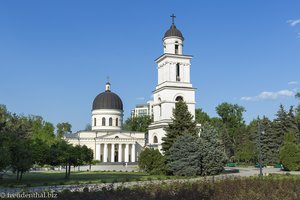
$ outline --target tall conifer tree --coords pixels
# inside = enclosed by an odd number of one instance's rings
[[[163,142],[162,144],[162,148],[166,156],[170,155],[169,154],[169,150],[172,146],[173,144],[179,136],[187,135],[197,136],[199,133],[199,128],[197,128],[197,124],[194,120],[192,114],[188,111],[188,107],[186,103],[182,101],[178,101],[175,106],[175,108],[173,111],[172,123],[171,123],[165,128],[166,134],[166,136],[162,138]]]

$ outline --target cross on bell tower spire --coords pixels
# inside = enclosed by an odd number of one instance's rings
[[[172,18],[172,24],[174,24],[174,18],[176,18],[176,17],[173,13],[170,17]]]

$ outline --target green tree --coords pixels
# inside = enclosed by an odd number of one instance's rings
[[[125,122],[123,126],[124,130],[130,131],[145,132],[145,134],[148,130],[148,126],[151,124],[152,120],[150,116],[139,116],[137,117],[129,117]]]
[[[64,123],[58,123],[56,127],[57,127],[57,137],[59,138],[63,138],[65,134],[71,133],[71,131],[72,125],[67,122],[62,122]]]
[[[212,175],[220,174],[223,171],[225,163],[227,162],[227,157],[224,151],[224,149],[219,139],[218,140],[218,135],[217,130],[210,125],[208,124],[204,124],[199,140],[200,151],[199,152],[199,157],[201,161],[199,175],[205,176]]]
[[[46,164],[50,153],[50,146],[46,143],[40,139],[33,139],[35,140],[31,140],[32,159],[34,164],[38,164],[38,165],[42,166]]]
[[[88,123],[85,127],[85,129],[83,130],[87,131],[91,131],[92,129],[92,127],[90,123]]]
[[[28,171],[33,165],[33,164],[31,142],[27,139],[22,139],[24,140],[15,140],[15,144],[11,146],[11,167],[13,172],[17,174],[17,180],[22,181],[23,174]]]
[[[1,105],[0,103],[0,172],[8,168],[10,164],[11,160],[10,145],[10,136],[7,124],[10,119],[11,115],[10,114],[7,110],[5,105]]]
[[[21,181],[24,173],[28,171],[32,166],[33,165],[32,152],[30,136],[31,134],[31,128],[29,120],[25,117],[24,116],[18,117],[20,116],[13,115],[8,125],[10,133],[10,140],[11,138],[10,147],[11,160],[10,167],[11,167],[13,172],[17,174],[17,180]]]
[[[266,117],[264,115],[262,119],[258,118],[251,121],[247,127],[247,136],[246,140],[247,142],[242,144],[238,150],[238,154],[240,153],[240,149],[243,149],[248,148],[249,151],[251,145],[253,155],[252,159],[248,160],[248,162],[245,160],[239,160],[244,162],[251,163],[249,162],[255,163],[258,161],[259,155],[259,150],[260,148],[258,142],[258,128],[259,122],[261,125],[261,132],[260,139],[261,149],[262,161],[264,164],[268,164],[272,165],[278,162],[278,153],[275,152],[279,149],[277,149],[276,144],[276,139],[277,141],[276,135],[274,135],[272,128],[272,122]]]
[[[292,171],[300,170],[300,146],[294,143],[294,134],[292,133],[288,133],[285,135],[285,139],[284,144],[280,150],[280,159],[285,170]]]
[[[188,110],[187,104],[186,103],[182,101],[178,101],[175,105],[175,109],[173,111],[172,123],[171,123],[164,129],[166,132],[166,136],[162,138],[163,143],[162,144],[162,148],[166,157],[167,156],[169,155],[169,150],[172,146],[173,144],[179,136],[187,135],[198,136],[200,130],[197,127],[197,122],[193,120],[193,116],[192,115]]]
[[[184,136],[179,136],[175,142],[169,150],[169,154],[170,154],[167,159],[167,169],[168,173],[173,174],[179,176],[194,176],[198,174],[199,174],[200,168],[200,167],[203,163],[202,162],[199,143],[197,140],[198,138],[194,136],[190,135],[186,135]]]
[[[291,106],[288,112],[288,117],[287,121],[288,121],[289,132],[293,132],[295,136],[295,142],[298,143],[300,142],[300,132],[297,116],[296,117],[297,113],[297,107],[294,111],[294,108],[295,107]]]
[[[189,135],[183,136],[178,137],[176,141],[169,150],[170,154],[167,158],[167,171],[175,175],[188,176],[199,175],[203,176],[214,175],[221,173],[227,160],[227,158],[223,148],[218,138],[218,134],[215,128],[214,128],[206,122],[202,128],[200,136],[201,137]]]
[[[236,158],[238,162],[244,162],[250,164],[248,163],[253,163],[255,162],[256,154],[256,147],[253,141],[247,140],[238,148],[236,154]]]
[[[217,114],[219,115],[222,121],[222,125],[219,127],[220,135],[221,140],[226,152],[227,156],[233,160],[236,153],[236,152],[239,148],[245,141],[246,131],[246,127],[245,123],[243,119],[243,112],[246,112],[245,108],[236,104],[232,104],[224,102],[216,107]]]
[[[38,116],[32,116],[32,115],[28,117],[28,118],[32,128],[31,139],[36,140],[41,140],[41,141],[49,146],[54,143],[55,139],[54,128],[54,126],[49,122],[44,121],[42,117]]]
[[[93,159],[94,157],[93,150],[88,148],[86,145],[82,145],[84,146],[81,146],[81,158],[84,164],[88,164],[89,165],[89,169],[91,172],[91,165],[96,163],[95,162]]]
[[[261,141],[262,163],[272,165],[278,163],[277,155],[276,142],[276,136],[273,132],[272,127],[272,123],[268,118],[264,116],[260,121],[262,130],[261,131],[261,138],[260,136]],[[257,159],[258,157],[258,135],[256,134],[255,141],[257,145],[256,144],[257,154]],[[259,124],[256,124],[256,132],[257,134],[257,125]]]
[[[197,123],[202,124],[207,123],[205,122],[210,122],[210,118],[209,115],[200,108],[199,108],[195,110],[195,119]]]
[[[276,115],[277,117],[273,120],[272,127],[272,136],[275,140],[271,142],[275,144],[273,144],[274,152],[274,156],[278,157],[277,158],[278,163],[279,161],[279,152],[282,145],[283,145],[284,139],[285,134],[289,133],[293,133],[296,137],[297,143],[299,140],[299,130],[295,118],[292,113],[292,107],[288,112],[285,110],[283,105],[280,105],[280,107]]]
[[[66,180],[70,176],[69,169],[70,169],[69,164],[71,161],[71,157],[73,152],[71,152],[72,150],[72,145],[68,144],[65,140],[57,140],[56,143],[52,144],[50,148],[50,151],[48,159],[48,164],[54,166],[65,166],[65,176]]]
[[[154,174],[158,175],[166,173],[165,172],[165,160],[164,158],[159,151],[160,150],[149,148],[147,148],[141,152],[138,164],[140,168],[141,169],[150,174]]]

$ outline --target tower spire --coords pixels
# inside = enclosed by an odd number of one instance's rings
[[[173,13],[170,17],[172,18],[172,24],[174,24],[174,18],[176,18],[176,17]]]

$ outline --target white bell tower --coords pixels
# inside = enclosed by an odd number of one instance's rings
[[[195,117],[195,90],[190,82],[190,63],[192,56],[183,54],[183,43],[184,39],[182,33],[175,27],[174,20],[175,17],[173,13],[172,17],[172,24],[169,30],[167,30],[163,38],[164,54],[159,57],[155,60],[158,66],[158,83],[154,92],[153,93],[153,110],[154,116],[153,123],[149,127],[148,146],[155,147],[161,150],[162,139],[165,135],[164,128],[172,121],[171,119],[176,101],[183,100],[188,106],[189,112]]]

